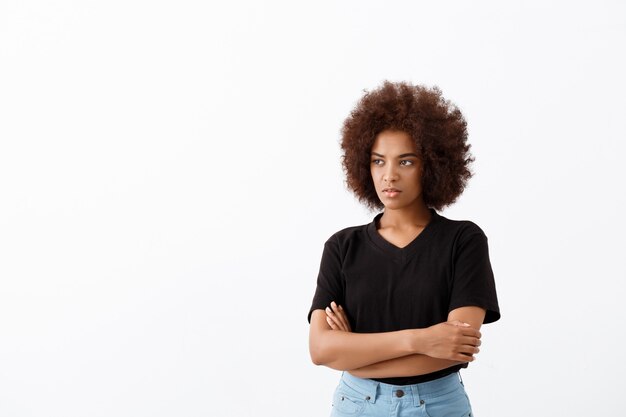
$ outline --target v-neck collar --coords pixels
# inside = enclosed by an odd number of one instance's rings
[[[371,242],[384,252],[392,257],[392,258],[404,261],[413,255],[421,247],[427,242],[432,234],[436,224],[440,221],[441,217],[433,208],[428,208],[431,213],[431,218],[422,231],[412,241],[402,248],[399,247],[386,240],[377,230],[377,224],[384,213],[384,211],[376,215],[371,223],[367,224],[367,233]]]

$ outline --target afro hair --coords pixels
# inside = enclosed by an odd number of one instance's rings
[[[372,210],[381,210],[384,206],[377,195],[372,179],[370,168],[371,149],[378,134],[385,130],[399,130],[407,133],[414,141],[423,166],[422,183],[422,196],[426,206],[439,210],[454,203],[463,191],[469,178],[473,176],[469,165],[475,160],[469,152],[471,145],[467,143],[467,124],[460,110],[451,102],[443,98],[441,90],[436,86],[429,88],[404,82],[396,82],[384,81],[380,87],[364,94],[350,114],[345,120],[341,129],[342,168],[346,176],[346,185],[356,196],[358,200]]]

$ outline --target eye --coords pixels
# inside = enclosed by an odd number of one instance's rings
[[[410,160],[402,160],[401,163],[404,162],[406,162],[409,163],[404,165],[414,165],[414,162]]]
[[[374,165],[381,165],[376,162],[380,161],[382,162],[382,160],[381,159],[373,159],[372,162]]]

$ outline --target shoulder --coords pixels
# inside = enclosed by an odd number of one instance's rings
[[[476,234],[486,235],[483,229],[475,222],[471,220],[465,219],[452,219],[439,215],[440,217],[442,226],[446,231],[451,232],[458,236],[468,236]]]
[[[440,219],[441,227],[444,231],[443,235],[452,240],[453,246],[458,247],[470,242],[474,242],[478,244],[487,241],[487,236],[482,227],[472,220],[464,219],[451,219],[440,215]]]
[[[330,244],[335,245],[342,247],[347,245],[356,240],[362,240],[366,236],[369,223],[365,223],[367,224],[363,224],[345,227],[335,232],[326,240],[326,244]]]
[[[333,259],[339,262],[344,262],[345,257],[352,246],[359,246],[361,242],[364,242],[367,231],[367,224],[347,227],[337,231],[328,237],[324,244],[323,259]]]

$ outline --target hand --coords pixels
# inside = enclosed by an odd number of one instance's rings
[[[469,324],[461,322],[457,320],[440,323],[427,328],[425,334],[425,347],[423,352],[418,352],[432,357],[465,362],[470,362],[475,359],[473,355],[479,352],[481,334],[478,330],[471,328]]]
[[[327,316],[326,320],[333,330],[339,330],[344,331],[351,332],[351,328],[345,312],[341,306],[338,306],[333,300],[330,307],[326,307],[325,311]]]

